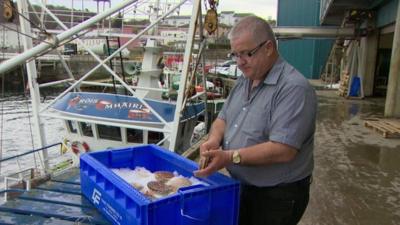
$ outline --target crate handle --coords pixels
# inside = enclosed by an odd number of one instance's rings
[[[201,218],[190,215],[185,212],[185,209],[184,204],[186,201],[190,201],[190,198],[189,200],[185,198],[185,193],[191,192],[195,190],[201,188],[204,192],[204,185],[198,184],[199,185],[195,185],[182,188],[178,190],[178,194],[180,195],[180,203],[181,205],[180,210],[181,216],[192,221],[196,223],[197,222],[200,224],[204,224],[204,222],[209,220],[210,211],[211,211],[210,207],[211,199],[211,193],[208,191],[207,190],[208,196],[208,201],[204,201],[207,208],[205,216],[205,218]],[[199,206],[195,207],[198,208],[199,208]]]
[[[178,191],[178,193],[182,195],[183,194],[186,192],[192,191],[200,188],[201,188],[203,191],[205,186],[206,187],[205,185],[201,184],[195,184],[197,185],[193,185],[179,188]]]

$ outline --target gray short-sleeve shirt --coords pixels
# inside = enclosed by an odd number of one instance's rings
[[[224,150],[242,148],[270,141],[286,144],[297,149],[298,153],[293,161],[286,163],[279,163],[266,166],[252,166],[232,165],[227,168],[231,175],[245,183],[257,186],[273,186],[278,184],[294,182],[310,175],[313,169],[313,150],[317,101],[314,89],[302,75],[282,58],[279,58],[262,83],[249,92],[250,80],[242,76],[237,81],[222,109],[218,117],[226,122],[226,126],[222,146]]]

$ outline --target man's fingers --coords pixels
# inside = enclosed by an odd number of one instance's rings
[[[207,167],[210,161],[210,158],[208,157],[201,156],[199,162],[199,169],[203,169]]]
[[[201,153],[201,156],[206,157],[211,157],[215,156],[216,152],[216,150],[207,150],[209,151],[205,151]]]
[[[194,174],[194,176],[199,177],[206,177],[205,172],[204,174],[204,170],[197,170],[193,172]]]
[[[196,177],[206,177],[210,175],[210,174],[214,172],[212,168],[210,166],[208,167],[207,167],[204,169],[197,170],[193,172]]]

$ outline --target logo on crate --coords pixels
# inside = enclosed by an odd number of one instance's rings
[[[96,189],[93,190],[92,199],[93,203],[98,205],[100,202],[101,197],[101,193]]]

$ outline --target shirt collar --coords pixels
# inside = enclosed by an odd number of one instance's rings
[[[264,81],[265,84],[270,85],[276,85],[282,73],[282,71],[284,67],[285,61],[279,56],[278,58],[271,69],[268,73]]]

